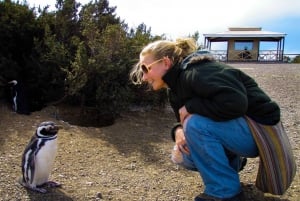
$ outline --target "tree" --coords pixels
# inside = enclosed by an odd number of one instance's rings
[[[24,87],[28,92],[29,106],[31,111],[33,111],[40,107],[36,104],[37,102],[36,96],[39,92],[38,88],[33,87],[36,83],[36,79],[40,71],[38,70],[39,66],[38,60],[33,56],[34,48],[34,38],[39,37],[40,31],[39,27],[37,25],[34,9],[30,9],[26,4],[22,5],[18,3],[8,1],[0,2],[0,43],[1,41],[0,50],[0,70],[1,74],[6,81],[7,82],[13,79],[18,80],[18,82],[23,83]]]
[[[128,31],[128,25],[119,19],[115,13],[116,7],[109,6],[108,0],[96,0],[82,6],[74,0],[56,0],[56,11],[49,12],[47,7],[38,9],[38,14],[26,4],[22,5],[7,0],[0,3],[0,61],[1,83],[14,79],[22,79],[26,83],[31,94],[31,104],[40,109],[48,103],[68,97],[67,101],[78,104],[85,108],[95,108],[99,114],[111,114],[114,118],[122,110],[132,103],[159,104],[164,96],[156,93],[150,96],[143,94],[147,93],[145,87],[137,88],[130,83],[128,76],[132,66],[138,61],[138,55],[143,46],[154,40],[165,38],[162,36],[152,36],[151,29],[144,24],[140,24],[136,29],[132,28]]]
[[[35,16],[34,12],[26,5],[22,5],[9,1],[0,2],[0,56],[0,71],[3,76],[7,79],[20,79],[23,77],[22,75],[27,73],[27,69],[23,66],[26,66],[27,58],[29,58],[33,48],[34,42],[33,38],[38,32],[36,25]]]
[[[292,63],[300,63],[300,55],[297,55],[292,61]]]
[[[114,19],[114,9],[106,6],[109,6],[107,1],[97,1],[93,4],[91,2],[83,7],[80,13],[80,28],[83,39],[78,47],[75,58],[70,67],[64,69],[67,73],[68,92],[69,94],[79,98],[81,106],[95,107],[101,111],[107,113],[118,113],[118,109],[123,105],[120,101],[125,99],[120,98],[121,94],[127,90],[121,90],[122,86],[126,86],[126,83],[122,85],[120,74],[124,73],[121,61],[126,51],[126,33],[123,29],[118,19]]]

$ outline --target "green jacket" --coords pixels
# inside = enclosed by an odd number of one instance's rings
[[[185,59],[179,64],[174,65],[163,77],[163,79],[169,88],[168,93],[170,103],[175,113],[178,123],[180,119],[178,111],[184,104],[189,113],[194,114],[198,114],[212,119],[216,121],[225,121],[244,116],[247,116],[259,123],[269,125],[274,125],[280,121],[280,109],[278,105],[268,97],[268,96],[257,84],[254,79],[253,79],[239,69],[233,68],[223,63],[209,60],[205,56],[195,53]]]

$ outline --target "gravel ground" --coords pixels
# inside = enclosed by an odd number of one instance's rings
[[[170,155],[173,144],[169,136],[169,132],[175,117],[169,109],[133,112],[124,114],[111,126],[98,128],[77,126],[66,122],[66,117],[71,115],[75,118],[77,109],[61,106],[57,108],[48,107],[41,111],[33,113],[29,116],[19,115],[11,112],[7,105],[0,101],[0,201],[16,200],[25,201],[25,200],[40,201],[50,200],[57,201],[116,200],[121,201],[183,201],[192,200],[195,196],[203,191],[204,186],[198,173],[185,170],[173,164],[170,160]],[[300,138],[299,134],[300,122],[299,114],[300,110],[299,92],[300,84],[300,64],[235,64],[231,65],[239,68],[255,78],[261,87],[281,106],[282,120],[291,142],[299,170],[300,160]],[[17,180],[21,174],[21,154],[40,121],[51,120],[63,126],[59,133],[59,148],[58,153],[50,179],[62,183],[62,188],[52,189],[46,194],[39,194],[25,189],[18,184]],[[245,168],[240,174],[241,181],[245,192],[245,201],[271,200],[276,201],[300,201],[300,177],[298,171],[292,185],[283,196],[274,196],[260,192],[254,186],[258,165],[258,159],[249,159]],[[53,113],[58,111],[65,121],[54,119]]]

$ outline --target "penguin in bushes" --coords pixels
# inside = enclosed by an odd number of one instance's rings
[[[28,106],[28,104],[27,95],[23,86],[22,83],[21,83],[16,80],[13,80],[7,83],[11,86],[11,95],[13,108],[14,112],[16,112],[20,114],[24,114],[28,115],[30,114],[30,110]]]
[[[45,193],[48,191],[44,187],[59,187],[62,185],[53,181],[48,181],[49,176],[53,166],[57,151],[57,135],[59,128],[54,122],[49,121],[47,122],[43,122],[38,126],[34,135],[25,149],[22,156],[22,177],[19,181],[21,185],[31,190],[36,191],[41,193]]]

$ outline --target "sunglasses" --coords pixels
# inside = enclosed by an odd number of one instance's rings
[[[146,74],[151,70],[151,66],[163,60],[164,59],[159,59],[155,61],[148,65],[144,64],[141,64],[140,67],[143,73]]]

